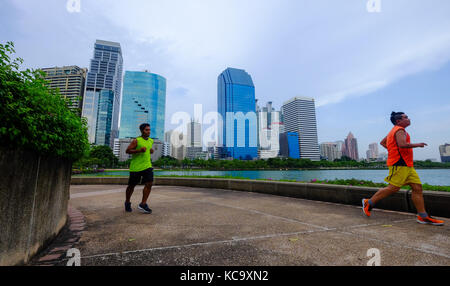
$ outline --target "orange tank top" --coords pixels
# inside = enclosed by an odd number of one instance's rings
[[[413,167],[413,152],[412,148],[399,148],[395,137],[396,133],[400,130],[405,130],[405,127],[394,126],[387,136],[387,143],[386,143],[388,151],[388,155],[387,166],[404,166]],[[410,144],[410,135],[406,131],[406,142]]]

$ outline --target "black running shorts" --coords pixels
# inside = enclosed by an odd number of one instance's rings
[[[128,180],[128,185],[133,186],[140,184],[145,184],[148,182],[153,182],[153,168],[148,168],[148,169],[138,172],[130,172],[129,181]]]

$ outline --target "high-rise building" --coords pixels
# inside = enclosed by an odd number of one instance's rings
[[[342,150],[343,152],[344,141],[340,140],[338,141],[333,142],[336,143],[337,149],[337,158],[335,159],[341,159],[342,157],[342,153],[343,155]]]
[[[219,158],[219,151],[216,142],[211,141],[213,142],[207,142],[207,149],[208,159],[215,159]]]
[[[354,160],[359,160],[358,147],[357,140],[351,132],[350,132],[347,137],[344,141],[343,150],[342,152],[343,156],[346,156]]]
[[[183,160],[186,156],[186,138],[183,134],[176,130],[171,130],[167,132],[165,132],[164,140],[166,143],[170,143],[171,149],[171,156],[179,160]]]
[[[68,107],[77,114],[81,117],[82,102],[84,94],[87,69],[76,66],[65,66],[63,67],[43,68],[42,70],[45,74],[45,80],[47,80],[49,88],[54,89],[58,89],[62,97],[70,102]]]
[[[315,108],[315,103],[313,98],[301,97],[295,97],[283,103],[282,110],[284,127],[286,132],[296,132],[298,135],[298,141],[300,154],[300,158],[309,159],[316,161],[320,161],[320,153],[318,141]]]
[[[439,147],[440,154],[441,160],[441,162],[450,162],[450,144],[446,143],[447,144],[441,145]]]
[[[131,138],[120,138],[122,139],[117,138],[115,139],[114,140],[114,145],[113,152],[120,162],[126,161],[132,158],[131,154],[127,154],[126,151],[126,150],[133,139]]]
[[[187,138],[186,157],[190,159],[201,158],[199,157],[203,158],[204,156],[202,149],[201,132],[201,124],[197,122],[192,119],[187,125]]]
[[[139,127],[142,123],[146,123],[150,124],[150,137],[154,139],[164,140],[165,115],[166,95],[166,79],[159,75],[147,72],[126,71],[124,78],[120,127],[119,138],[133,138],[140,135]]]
[[[324,143],[321,143],[320,146],[320,150],[321,158],[325,159],[329,161],[333,161],[340,158],[339,149],[338,143],[334,142],[328,142]]]
[[[279,138],[280,150],[279,155],[282,157],[297,159],[301,158],[300,157],[300,154],[298,140],[298,133],[294,132],[284,132],[286,133],[281,133]]]
[[[112,137],[113,112],[114,100],[115,94],[114,96],[114,91],[105,89],[99,91],[98,107],[96,127],[95,140],[95,145],[110,145],[111,140],[116,139]]]
[[[161,155],[166,156],[172,156],[172,147],[171,143],[167,142],[163,142],[163,154]]]
[[[377,160],[378,161],[386,161],[388,158],[388,153],[384,152],[380,153],[379,154]]]
[[[232,68],[227,68],[218,76],[218,113],[222,116],[223,123],[220,127],[219,134],[219,146],[223,148],[220,153],[222,157],[250,160],[258,156],[257,139],[257,120],[255,110],[255,88],[251,76],[244,70]]]
[[[85,94],[83,102],[82,115],[87,119],[89,140],[97,145],[109,145],[112,147],[114,143],[114,139],[118,137],[119,114],[122,83],[123,61],[121,47],[119,43],[97,40],[94,46],[94,54],[91,60],[89,72],[87,74]],[[102,106],[98,103],[102,102]],[[99,134],[96,133],[101,130]]]
[[[258,135],[258,158],[263,159],[272,158],[277,157],[280,149],[279,142],[279,129],[281,124],[280,121],[280,112],[276,111],[272,106],[272,102],[268,102],[266,106],[261,108],[257,105],[256,106],[257,121]]]
[[[369,143],[369,148],[366,153],[367,157],[367,160],[375,160],[377,159],[379,154],[378,153],[378,144],[376,143],[371,143],[370,145]]]
[[[202,127],[200,123],[195,121],[192,119],[187,125],[187,146],[190,147],[202,147],[202,131],[201,129]]]
[[[154,151],[152,155],[151,153],[151,160],[152,162],[156,161],[162,157],[163,155],[163,149],[164,149],[163,145],[163,141],[162,141],[158,139],[154,139],[153,146],[152,144],[152,148]]]

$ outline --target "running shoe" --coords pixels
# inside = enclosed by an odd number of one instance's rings
[[[126,201],[125,203],[125,211],[128,212],[132,212],[131,203],[132,202],[127,203]]]
[[[435,219],[430,216],[423,218],[419,215],[418,216],[416,221],[421,224],[429,224],[433,225],[440,226],[444,224],[444,221],[442,220]]]
[[[371,213],[372,207],[369,203],[369,199],[362,199],[362,209],[363,213],[366,217],[370,217]]]
[[[148,206],[147,204],[139,204],[138,209],[144,213],[149,214],[153,213],[152,212],[152,211]]]

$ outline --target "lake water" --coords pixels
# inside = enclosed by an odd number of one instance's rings
[[[360,169],[356,170],[295,170],[273,171],[248,170],[244,171],[158,171],[153,174],[156,176],[179,175],[200,176],[225,176],[242,177],[252,179],[270,179],[277,180],[284,179],[288,180],[307,181],[315,179],[319,180],[350,179],[354,178],[356,179],[373,181],[377,183],[384,182],[384,178],[388,175],[388,170],[363,170]],[[416,169],[421,179],[422,183],[426,183],[433,185],[450,186],[450,169]],[[121,171],[119,172],[106,172],[97,174],[98,176],[109,175],[118,175],[129,176],[129,171]]]

